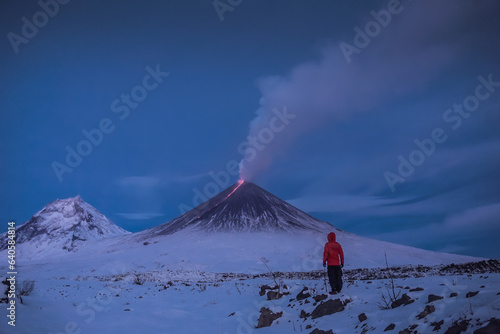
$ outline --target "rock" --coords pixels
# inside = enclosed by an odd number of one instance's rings
[[[262,307],[260,311],[261,313],[256,328],[269,327],[273,322],[275,320],[279,318],[283,315],[283,312],[274,313],[274,312],[267,308],[263,307]]]
[[[439,322],[433,322],[432,321],[431,326],[435,326],[434,327],[433,331],[438,331],[440,330],[442,325],[444,324],[444,320],[440,320]]]
[[[311,296],[308,292],[305,292],[309,290],[308,289],[307,287],[304,287],[302,291],[297,294],[296,299],[299,301],[307,298]]]
[[[131,311],[131,309],[124,309],[124,311]]]
[[[415,330],[416,327],[417,329],[418,325],[419,324],[414,324],[412,325],[411,325],[409,329],[412,331]]]
[[[400,330],[399,334],[411,334],[410,330],[409,329],[405,329],[401,331]]]
[[[362,322],[368,319],[367,318],[367,317],[365,313],[362,313],[358,315],[358,318],[360,322]]]
[[[325,294],[321,294],[321,295],[314,296],[313,299],[316,301],[314,302],[319,302],[324,300],[328,298],[329,297]]]
[[[428,297],[428,303],[429,303],[439,300],[443,299],[443,297],[442,296],[438,296],[433,294],[430,294]]]
[[[469,321],[467,320],[463,320],[460,322],[456,322],[450,327],[448,329],[444,334],[459,334],[467,330]]]
[[[270,290],[271,288],[271,287],[267,285],[264,285],[259,288],[261,289],[259,293],[260,296],[264,296],[266,294],[266,290]]]
[[[307,325],[306,325],[305,329],[309,329],[313,327],[311,326],[313,325],[309,324]]]
[[[326,331],[322,330],[320,330],[316,328],[317,329],[315,329],[311,332],[309,333],[312,334],[333,334],[333,331],[331,330]]]
[[[303,310],[301,310],[301,312],[299,316],[299,318],[304,319],[310,316],[311,315]]]
[[[395,326],[395,324],[393,323],[389,324],[384,330],[385,331],[389,331],[394,330]]]
[[[420,287],[418,287],[416,288],[410,289],[410,292],[414,292],[423,291],[424,289]]]
[[[268,291],[267,294],[267,299],[270,300],[275,300],[280,299],[283,295],[283,294],[276,291]]]
[[[229,317],[236,315],[235,314],[235,312],[232,312],[232,313],[227,316]]]
[[[340,299],[331,300],[331,299],[327,301],[322,303],[315,308],[311,314],[312,318],[313,319],[343,311],[344,310],[344,306],[340,300]]]
[[[417,316],[418,319],[422,319],[428,315],[436,311],[434,305],[427,305],[422,312],[418,315]]]
[[[479,292],[480,291],[477,291],[473,292],[469,292],[466,294],[466,298],[470,298],[476,296]]]
[[[450,294],[450,298],[458,296],[458,293],[454,292]]]
[[[391,303],[391,308],[395,308],[400,306],[403,305],[408,305],[414,302],[407,294],[403,294],[401,298],[398,299]]]
[[[500,333],[500,320],[498,319],[492,318],[489,323],[489,324],[484,327],[477,329],[479,330],[474,331],[474,334],[495,334]]]

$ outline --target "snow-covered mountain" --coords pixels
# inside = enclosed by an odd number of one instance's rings
[[[116,236],[129,234],[130,232],[124,230],[113,223],[91,205],[83,201],[80,196],[75,196],[77,197],[54,201],[35,214],[29,221],[17,227],[16,232],[16,236],[17,244],[20,248],[24,257],[33,259],[41,256],[54,255],[61,253],[74,252],[89,242]],[[0,250],[7,249],[7,239],[4,233],[1,237]]]
[[[139,235],[150,236],[168,235],[186,229],[190,229],[208,232],[272,232],[325,231],[333,226],[327,223],[314,218],[256,185],[250,182],[240,181],[188,212],[170,222],[148,230]]]
[[[113,224],[95,209],[77,197],[52,203],[38,213],[28,222],[18,228],[19,251],[24,259],[38,260],[49,265],[55,256],[68,255],[56,261],[65,261],[64,269],[75,274],[86,275],[90,271],[106,274],[118,264],[121,272],[147,272],[161,269],[217,272],[261,273],[267,260],[275,270],[304,272],[321,268],[323,249],[328,232],[336,232],[338,242],[344,247],[346,268],[369,268],[386,266],[386,253],[390,265],[434,265],[467,262],[478,260],[472,257],[429,251],[362,237],[336,228],[330,224],[314,218],[250,182],[238,182],[189,212],[165,224],[136,233],[130,234]]]

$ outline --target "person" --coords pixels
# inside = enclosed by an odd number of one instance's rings
[[[328,264],[328,275],[329,281],[331,288],[330,294],[336,294],[341,292],[342,286],[342,269],[344,265],[344,257],[343,250],[340,244],[336,240],[336,236],[334,232],[330,232],[327,237],[328,241],[325,245],[324,250],[323,261],[323,265],[325,268]]]

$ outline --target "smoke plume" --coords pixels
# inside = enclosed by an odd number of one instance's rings
[[[401,13],[392,16],[390,21],[385,27],[381,27],[379,34],[373,37],[368,36],[369,42],[357,53],[350,55],[350,64],[339,46],[342,41],[355,46],[356,31],[349,27],[351,33],[347,33],[344,40],[335,42],[324,48],[318,60],[301,64],[292,69],[287,75],[266,77],[258,80],[258,87],[262,95],[256,117],[251,121],[243,158],[240,164],[240,177],[249,181],[269,167],[273,160],[295,142],[298,137],[308,133],[326,123],[341,121],[359,113],[374,110],[393,99],[400,98],[419,91],[451,64],[459,52],[460,45],[466,44],[462,39],[464,35],[458,33],[468,19],[467,12],[471,10],[482,10],[469,3],[457,3],[453,1],[435,2],[428,1],[416,2],[401,1]],[[295,116],[281,131],[270,133],[278,111],[284,111]],[[375,15],[367,12],[367,19],[357,25],[361,31],[365,31],[367,22],[375,21]],[[382,15],[387,8],[374,8],[374,12]]]

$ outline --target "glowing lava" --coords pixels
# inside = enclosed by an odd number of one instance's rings
[[[242,179],[237,182],[238,184],[225,198],[214,206],[209,210],[207,211],[209,211],[216,207],[232,195],[244,182],[244,180]],[[200,219],[201,217],[202,216],[198,216],[197,219]]]
[[[225,200],[231,196],[244,182],[244,180],[240,180],[239,179],[238,184],[233,191],[232,191],[223,199]]]

